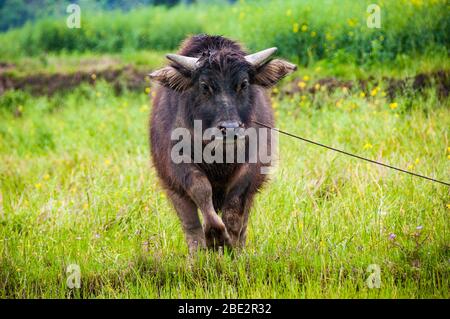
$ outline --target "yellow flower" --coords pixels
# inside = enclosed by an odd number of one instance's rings
[[[45,174],[43,177],[44,180],[49,180],[50,177],[49,174]]]
[[[386,92],[384,91],[382,91],[381,94],[382,97],[385,97],[386,96]]]
[[[340,99],[336,101],[336,107],[340,107],[342,104],[342,99],[341,101]]]
[[[308,75],[305,75],[303,78],[304,81],[306,82],[310,79]]]
[[[147,105],[143,104],[139,110],[141,113],[145,113],[147,110]]]
[[[297,23],[293,23],[292,29],[293,33],[297,33],[299,30],[299,24]]]
[[[448,147],[447,149],[447,153],[448,151],[450,154],[450,147]]]
[[[450,203],[446,205],[449,210],[450,208]]]
[[[272,91],[274,94],[278,94],[279,93],[279,89],[276,87],[275,88],[274,87]]]
[[[92,75],[91,73],[91,78],[92,80],[96,80],[97,77],[95,73],[93,73]]]
[[[145,93],[148,94],[151,92],[151,88],[150,87],[146,87],[145,89]]]
[[[108,166],[112,163],[111,162],[109,159],[106,159],[104,162],[105,165]]]
[[[398,103],[394,102],[392,103],[390,103],[389,106],[392,110],[396,109],[398,107]]]
[[[418,164],[419,163],[419,159],[417,158],[416,157],[415,164]]]
[[[302,32],[306,32],[308,29],[307,25],[302,25],[302,29],[301,27]]]
[[[85,210],[89,207],[88,203],[84,203],[83,205],[83,209],[85,209]]]
[[[307,97],[304,95],[302,95],[301,98],[302,101],[305,101]]]
[[[298,87],[302,89],[306,87],[306,83],[302,81],[301,80],[298,84]]]
[[[450,161],[450,153],[447,157]]]
[[[363,98],[367,95],[363,92],[361,92],[360,95],[361,98]]]
[[[414,167],[414,165],[412,164],[410,164],[407,166],[408,170],[412,170]]]
[[[311,37],[314,37],[318,34],[314,31],[311,32]]]
[[[37,188],[38,190],[42,188],[42,184],[40,183],[36,183],[35,186],[36,190]]]
[[[320,84],[318,83],[316,83],[314,87],[316,89],[314,90],[319,90],[320,88]]]
[[[371,96],[376,96],[377,92],[378,92],[378,88],[377,87],[373,89],[370,93]]]
[[[364,146],[363,149],[372,149],[373,147],[373,145],[372,144],[367,142]]]

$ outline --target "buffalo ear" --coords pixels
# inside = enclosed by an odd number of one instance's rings
[[[297,69],[297,66],[289,62],[279,59],[274,59],[258,67],[254,76],[254,84],[260,85],[264,87],[270,87],[276,84],[280,80],[287,75],[293,72]]]
[[[169,66],[160,69],[155,71],[148,75],[150,78],[158,82],[164,86],[172,89],[176,91],[183,91],[191,86],[191,81],[189,77],[181,73],[173,67]]]

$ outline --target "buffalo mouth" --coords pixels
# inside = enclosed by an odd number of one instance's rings
[[[209,138],[205,138],[204,137],[203,142],[207,144],[209,143],[228,144],[233,144],[237,143],[242,142],[245,140],[246,136],[243,129],[239,128],[240,129],[231,129],[221,130],[221,134],[217,134],[213,135]]]

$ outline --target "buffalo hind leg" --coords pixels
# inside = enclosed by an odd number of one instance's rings
[[[188,198],[179,195],[179,194],[173,192],[168,194],[169,195],[182,224],[188,246],[189,252],[191,254],[195,253],[199,248],[205,248],[205,240],[203,231],[202,226],[200,222],[198,214],[197,207],[194,202]]]

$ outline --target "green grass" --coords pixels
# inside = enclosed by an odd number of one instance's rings
[[[270,183],[257,197],[251,213],[247,248],[234,254],[202,252],[195,258],[189,258],[180,224],[150,165],[147,134],[148,96],[130,92],[116,97],[109,86],[100,82],[96,87],[82,86],[66,94],[52,97],[32,97],[22,92],[10,92],[0,98],[0,298],[114,298],[119,297],[152,298],[200,297],[337,298],[449,298],[449,191],[447,187],[351,159],[280,135],[280,161]],[[311,96],[274,97],[278,127],[321,142],[420,173],[449,181],[450,111],[447,100],[439,101],[431,90],[424,95],[397,97],[395,109],[379,92],[375,97],[361,98],[358,91],[328,95],[321,92],[313,101]],[[81,289],[68,289],[66,269],[69,264],[78,264],[81,269]],[[381,271],[381,289],[369,289],[365,281],[371,273],[366,271],[370,264],[379,264]],[[12,115],[17,103],[21,105],[22,117]]]
[[[14,65],[4,72],[4,73],[10,76],[20,77],[24,77],[38,73],[43,74],[70,74],[80,72],[89,72],[123,68],[130,65],[139,70],[148,71],[156,69],[165,63],[164,52],[143,50],[141,51],[132,51],[119,54],[115,53],[108,54],[82,53],[58,53],[44,54],[37,56],[19,56],[8,58],[7,63]]]

